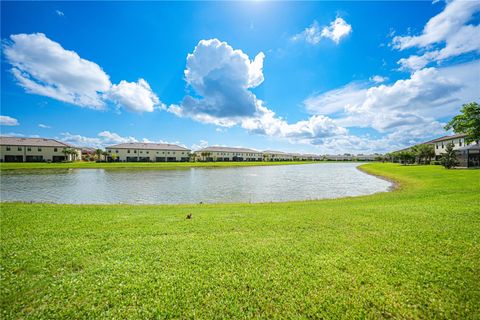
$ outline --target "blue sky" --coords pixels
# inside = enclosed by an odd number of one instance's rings
[[[357,153],[384,152],[445,134],[442,127],[465,103],[479,100],[480,84],[480,28],[480,5],[476,2],[274,2],[218,2],[1,2],[2,57],[1,70],[1,134],[52,137],[78,145],[100,146],[130,141],[172,142],[195,148],[208,145],[222,145],[316,153]]]

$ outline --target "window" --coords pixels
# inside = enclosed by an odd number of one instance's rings
[[[134,150],[134,153],[137,153],[137,150]]]
[[[27,151],[31,151],[31,147],[29,147],[28,146]]]
[[[114,152],[118,154],[120,152],[117,150]]]
[[[108,150],[108,153],[111,153],[111,150]]]
[[[8,145],[6,148],[7,151],[10,151],[11,149],[10,145],[9,147]]]
[[[18,151],[22,151],[22,148],[20,147],[18,147]]]
[[[439,145],[437,143],[436,145],[436,149],[438,149]]]
[[[130,150],[127,150],[127,153],[130,153]]]
[[[36,149],[40,152],[43,150],[40,148]]]
[[[57,148],[54,148],[54,152],[57,152]]]
[[[143,153],[143,151],[139,151],[139,153]]]
[[[146,151],[146,154],[149,154],[149,151]]]

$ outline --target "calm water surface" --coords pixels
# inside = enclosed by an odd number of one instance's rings
[[[366,174],[357,169],[358,163],[323,163],[315,164],[225,168],[192,168],[184,170],[132,170],[110,169],[87,169],[6,171],[0,172],[0,191],[1,201],[23,201],[83,204],[110,204],[117,203],[140,204],[157,204],[243,202],[274,202],[330,198],[365,195],[389,190],[391,183]]]

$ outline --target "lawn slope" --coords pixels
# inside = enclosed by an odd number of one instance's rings
[[[438,166],[403,166],[388,164],[368,164],[362,169],[399,181],[399,188],[393,192],[345,199],[266,204],[189,205],[177,206],[110,206],[23,204],[1,204],[1,302],[2,318],[252,318],[446,318],[469,319],[478,318],[480,305],[480,170],[446,170]],[[191,212],[194,219],[184,219]]]

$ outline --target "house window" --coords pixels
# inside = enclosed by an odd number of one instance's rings
[[[31,148],[29,147],[28,146],[27,151],[31,151]]]
[[[127,150],[127,153],[130,153],[130,150]]]
[[[57,148],[54,148],[54,152],[57,152]]]
[[[111,153],[111,150],[108,150],[108,153]]]
[[[40,148],[36,149],[40,152],[43,150]]]
[[[460,148],[462,145],[462,141],[463,140],[459,139],[459,144]]]
[[[20,147],[18,147],[18,151],[22,151],[22,148]]]
[[[436,144],[436,148],[437,150],[439,146],[437,145],[439,144]]]
[[[146,151],[146,154],[149,154],[149,151]]]
[[[137,153],[137,150],[134,150],[134,153]]]
[[[118,155],[119,151],[118,150],[115,151]]]
[[[10,146],[7,146],[6,149],[8,151],[12,150],[11,149]]]
[[[139,151],[139,153],[143,153],[143,151]]]

